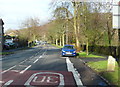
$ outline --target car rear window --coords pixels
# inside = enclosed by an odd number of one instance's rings
[[[74,49],[74,47],[72,46],[64,46],[64,49]]]

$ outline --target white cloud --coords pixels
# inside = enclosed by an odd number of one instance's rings
[[[39,0],[0,0],[0,14],[2,18],[5,23],[5,29],[10,28],[20,28],[18,27],[21,20],[22,23],[22,20],[26,19],[24,18],[33,17],[39,17],[41,21],[41,22],[45,22],[46,21],[51,17],[49,9],[49,2],[50,4],[51,0],[43,0],[45,1]]]

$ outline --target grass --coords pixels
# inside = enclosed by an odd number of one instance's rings
[[[6,55],[13,54],[13,52],[0,52],[0,55]]]
[[[116,63],[115,70],[116,71],[112,72],[107,71],[107,61],[100,61],[98,62],[88,62],[87,64],[93,69],[97,72],[107,80],[113,85],[118,85],[118,72],[120,72],[120,70],[117,69],[119,68],[117,62]],[[119,82],[120,84],[120,79]],[[119,85],[118,87],[120,87]]]
[[[53,44],[51,45],[55,46],[59,48],[63,48],[63,46],[61,46]]]
[[[82,53],[78,53],[80,57],[84,57],[97,58],[106,58],[104,56],[100,56],[92,54],[87,55],[86,52],[80,52]]]

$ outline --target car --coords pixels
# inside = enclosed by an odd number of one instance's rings
[[[74,45],[65,45],[62,49],[62,56],[76,56],[76,48],[75,50]]]
[[[4,44],[3,49],[7,50],[11,49],[10,48],[9,44],[5,43]]]

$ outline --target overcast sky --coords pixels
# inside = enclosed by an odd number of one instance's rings
[[[10,28],[13,29],[17,29],[21,28],[19,27],[22,21],[23,21],[27,18],[32,17],[38,17],[40,19],[41,23],[42,24],[48,21],[51,17],[51,11],[49,10],[50,6],[49,3],[50,5],[51,0],[0,0],[0,18],[2,18],[5,24],[4,26],[5,30],[10,29]]]

